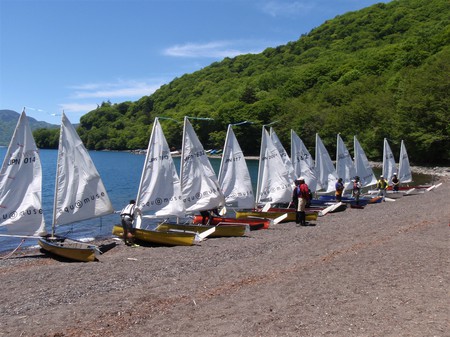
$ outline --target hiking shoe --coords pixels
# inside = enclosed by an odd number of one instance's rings
[[[132,244],[131,247],[133,248],[140,247],[140,245],[136,244]]]

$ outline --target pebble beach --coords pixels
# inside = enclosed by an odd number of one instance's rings
[[[449,279],[450,180],[447,174],[438,177],[442,185],[430,191],[398,198],[393,202],[386,202],[319,217],[314,226],[298,227],[292,222],[279,224],[267,230],[253,231],[246,237],[208,239],[194,247],[127,247],[117,240],[117,245],[102,255],[99,262],[81,263],[63,261],[48,257],[36,249],[19,250],[7,258],[0,259],[0,282],[3,288],[0,303],[0,336],[315,336],[449,336]]]

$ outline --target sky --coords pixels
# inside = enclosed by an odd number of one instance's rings
[[[0,0],[0,109],[8,109],[21,112],[24,107],[28,116],[54,124],[59,124],[62,110],[72,123],[78,123],[81,116],[105,102],[117,103],[137,100],[143,96],[151,94],[161,86],[185,74],[190,74],[226,57],[234,57],[241,54],[260,53],[266,48],[279,46],[298,39],[326,21],[344,13],[357,10],[379,2],[388,2],[380,0],[45,0]]]

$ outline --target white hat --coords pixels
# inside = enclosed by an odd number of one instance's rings
[[[380,175],[380,178],[384,178],[384,176],[382,175]]]
[[[305,178],[302,176],[297,179],[301,181],[303,180],[304,182]]]
[[[393,175],[397,175],[398,174],[394,172]]]

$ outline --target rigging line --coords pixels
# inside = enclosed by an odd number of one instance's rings
[[[194,117],[186,116],[186,118],[190,119],[205,120],[214,120],[213,118],[207,117]]]
[[[1,257],[1,259],[7,259],[13,255],[22,245],[25,241],[25,239],[22,239],[18,246],[12,251],[6,255]]]
[[[230,123],[231,126],[237,126],[247,124],[254,124],[253,122],[249,121],[244,121],[242,122],[234,123]]]
[[[264,124],[263,127],[265,127],[270,126],[279,122],[280,121],[275,121],[273,122],[272,122],[268,124]]]
[[[158,119],[171,120],[175,122],[180,124],[182,123],[184,123],[173,118],[167,117],[157,116],[156,118]]]

